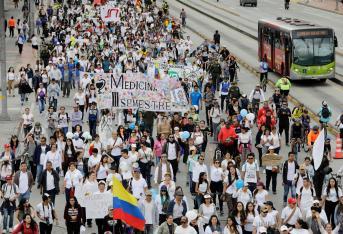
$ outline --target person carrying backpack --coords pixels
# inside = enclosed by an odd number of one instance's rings
[[[47,96],[46,94],[46,90],[43,85],[43,83],[41,83],[40,82],[39,87],[37,91],[37,95],[36,100],[38,102],[39,108],[39,112],[41,113],[45,110],[46,96]]]
[[[228,97],[230,85],[229,80],[228,82],[227,78],[223,78],[225,79],[220,83],[220,89],[219,87],[220,93],[220,95],[219,95],[221,99],[221,111],[223,111],[224,106],[224,102]]]
[[[17,185],[13,183],[13,179],[12,176],[6,176],[6,183],[2,185],[1,190],[1,197],[3,200],[3,202],[1,206],[1,212],[3,215],[3,230],[8,230],[7,227],[7,222],[9,218],[8,228],[9,226],[9,232],[12,232],[13,224],[13,218],[14,212],[16,209],[16,198],[17,200],[19,194],[18,193],[19,189]]]
[[[318,111],[318,115],[320,118],[320,123],[323,125],[327,125],[328,122],[330,122],[332,114],[331,108],[328,105],[326,101],[323,101],[322,104],[322,106],[319,112]]]

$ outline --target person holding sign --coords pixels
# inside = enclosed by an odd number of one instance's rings
[[[279,165],[275,165],[271,166],[272,165],[267,165],[266,168],[266,190],[269,191],[270,182],[272,181],[272,188],[273,194],[276,194],[277,180],[277,175],[279,171]],[[275,150],[273,146],[269,146],[268,151],[269,149],[268,155],[277,156],[279,156],[275,153],[274,149]],[[262,159],[263,161],[263,158]]]

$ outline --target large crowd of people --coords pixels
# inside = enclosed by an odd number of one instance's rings
[[[94,221],[86,218],[87,209],[78,202],[75,189],[84,187],[95,193],[111,193],[113,176],[119,179],[123,185],[138,201],[139,207],[145,219],[145,231],[139,231],[118,220],[114,222],[112,208],[105,217],[95,220],[98,233],[218,234],[329,233],[343,233],[343,194],[338,180],[330,175],[331,150],[330,139],[326,138],[322,161],[315,171],[310,153],[300,159],[301,151],[310,151],[320,132],[332,118],[332,110],[324,100],[319,111],[321,126],[316,126],[311,120],[305,107],[300,105],[291,110],[288,106],[288,97],[291,85],[287,78],[281,77],[271,98],[258,83],[247,95],[240,88],[238,77],[239,66],[227,48],[221,46],[219,32],[215,31],[213,41],[206,40],[197,48],[183,30],[186,23],[186,11],[182,11],[179,19],[169,16],[166,1],[160,9],[153,0],[138,1],[126,0],[116,1],[120,11],[120,21],[104,23],[100,15],[99,1],[81,0],[56,1],[61,4],[38,6],[39,14],[36,25],[38,29],[32,45],[37,62],[22,68],[17,72],[11,67],[7,72],[8,96],[14,98],[17,87],[23,110],[20,135],[12,135],[0,156],[1,166],[0,175],[2,204],[1,211],[3,233],[51,233],[55,222],[59,222],[55,207],[65,206],[63,217],[68,234],[89,233]],[[192,67],[192,76],[178,78],[189,101],[189,111],[166,113],[133,109],[98,108],[99,92],[94,75],[108,73],[147,73],[149,64],[155,62]],[[265,163],[263,157],[278,157],[281,148],[288,153],[286,158],[273,165]],[[43,196],[39,204],[30,205],[31,192],[37,188]],[[35,116],[29,106],[29,100],[36,101],[40,115]],[[267,76],[265,61],[260,61],[261,79]],[[25,43],[28,37],[26,32],[18,31],[19,42]],[[283,202],[283,210],[275,210],[272,199]],[[343,135],[343,114],[335,122]],[[66,201],[58,205],[56,199],[63,191]],[[43,39],[39,56],[37,52],[37,36]],[[281,185],[276,182],[279,175],[282,179],[283,194],[279,194]],[[175,79],[164,70],[162,79]],[[62,103],[72,103],[72,110]],[[9,33],[14,36],[15,24]],[[20,54],[24,47],[18,45]],[[210,153],[209,148],[215,149],[214,154]]]

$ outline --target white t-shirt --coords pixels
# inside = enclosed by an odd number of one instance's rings
[[[117,139],[110,138],[108,141],[108,144],[107,145],[111,147],[113,147],[113,149],[111,151],[111,155],[114,156],[120,156],[121,154],[121,148],[119,147],[123,142],[121,138],[119,137],[115,138]]]
[[[210,171],[210,180],[214,182],[222,181],[222,180],[223,174],[224,176],[223,169],[220,167],[216,168],[215,166],[211,166]]]
[[[26,171],[25,173],[21,171],[20,170],[19,183],[19,193],[22,194],[27,192],[29,188],[28,183],[28,174]]]
[[[244,181],[250,183],[257,183],[257,171],[259,171],[259,167],[257,163],[256,162],[250,163],[246,162],[242,167],[242,171],[245,172],[245,176]]]
[[[196,230],[192,227],[188,225],[187,228],[183,228],[182,226],[177,226],[175,230],[174,234],[197,234]]]
[[[78,170],[76,168],[73,172],[70,170],[68,170],[66,174],[64,179],[66,183],[66,188],[70,189],[72,187],[78,185],[83,177],[82,173]]]
[[[296,210],[290,219],[289,218],[293,210],[293,209],[288,206],[287,206],[282,210],[281,214],[281,218],[283,221],[287,221],[285,220],[289,219],[288,224],[291,225],[295,225],[296,221],[300,218],[302,218],[302,215],[300,209],[297,207],[295,208]]]
[[[102,179],[100,180],[105,180],[107,177],[107,169],[102,165],[100,165],[98,170],[97,173],[97,178],[98,180]]]
[[[85,105],[85,99],[86,101],[85,97],[85,94],[83,93],[80,94],[78,91],[76,94],[75,92],[74,98],[75,102],[82,106]]]
[[[132,192],[133,196],[137,198],[138,199],[142,198],[145,193],[144,189],[147,188],[147,184],[145,179],[141,177],[137,180],[134,178],[132,179],[131,184]]]
[[[32,125],[33,121],[33,114],[29,113],[30,114],[25,114],[25,112],[22,116],[23,120],[23,125]]]
[[[287,179],[289,181],[293,181],[296,172],[295,171],[295,162],[291,162],[287,161],[286,163],[288,163]]]
[[[263,226],[265,227],[269,227],[270,226],[275,225],[275,221],[273,217],[271,215],[267,214],[266,217],[262,217],[261,215],[256,216],[254,219],[253,223],[253,227],[255,227],[257,231],[258,234],[259,232],[259,228]]]
[[[255,196],[255,200],[258,206],[262,206],[266,200],[265,198],[268,194],[268,191],[266,190],[264,190],[260,192],[257,192]]]
[[[300,208],[302,212],[307,212],[311,207],[313,203],[313,197],[316,196],[315,189],[310,186],[308,188],[302,187],[302,190],[300,187],[299,190],[297,193],[298,197],[302,196],[301,197],[300,202]],[[301,189],[301,193],[300,191]]]
[[[323,192],[322,194],[326,196],[326,200],[329,201],[333,202],[337,202],[340,196],[341,197],[342,195],[342,191],[339,187],[338,190],[338,198],[337,195],[335,188],[330,188],[329,193],[330,194],[327,194],[326,189],[326,187],[323,188]]]
[[[93,168],[95,166],[101,161],[101,155],[98,154],[96,157],[93,155],[90,156],[88,162],[88,166],[89,168]]]
[[[53,219],[52,214],[54,208],[52,204],[44,205],[44,207],[42,202],[36,206],[36,211],[38,215],[42,218],[38,221],[41,222],[46,222],[45,219],[49,218],[49,223],[51,224],[53,223]]]

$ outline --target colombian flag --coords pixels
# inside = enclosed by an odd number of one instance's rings
[[[112,188],[113,198],[113,219],[120,220],[130,226],[139,230],[144,231],[145,223],[145,219],[138,207],[138,203],[136,198],[125,189],[122,184],[117,178],[113,176],[113,184]]]
[[[157,63],[155,63],[154,68],[154,78],[156,79],[160,79],[161,78],[160,75],[159,71],[159,67]]]

